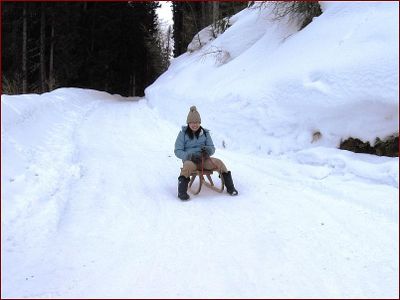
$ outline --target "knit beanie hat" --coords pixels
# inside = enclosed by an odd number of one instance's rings
[[[197,110],[196,106],[192,106],[191,108],[190,106],[190,110],[187,117],[187,124],[194,122],[193,123],[199,122],[200,123],[201,123],[201,119],[200,115]]]

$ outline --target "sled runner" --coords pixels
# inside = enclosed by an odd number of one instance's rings
[[[211,177],[212,173],[213,175],[213,170],[197,170],[190,175],[190,181],[188,186],[189,186],[188,190],[194,195],[196,195],[200,193],[203,184],[209,188],[217,192],[222,193],[224,190],[224,184],[223,177],[220,173],[216,171],[218,173],[220,181],[221,181],[220,186],[221,187],[215,186],[215,185]],[[197,176],[199,178],[198,183],[198,187],[196,188],[192,188],[192,186],[196,179]],[[206,176],[207,180],[203,177]]]

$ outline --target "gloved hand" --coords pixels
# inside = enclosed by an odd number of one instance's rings
[[[190,160],[196,164],[202,163],[201,162],[201,154],[197,153],[193,153],[191,154],[190,154],[188,159]]]
[[[201,149],[201,154],[203,155],[204,159],[208,158],[210,157],[208,153],[207,148],[206,146],[202,146]]]

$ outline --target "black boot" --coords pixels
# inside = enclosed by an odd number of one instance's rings
[[[190,197],[187,193],[188,184],[190,180],[190,179],[182,175],[178,179],[178,195],[179,199],[183,200],[184,201],[189,199]]]
[[[228,193],[233,196],[238,195],[238,191],[235,189],[232,178],[231,173],[229,170],[227,173],[222,173],[222,174],[226,188]]]

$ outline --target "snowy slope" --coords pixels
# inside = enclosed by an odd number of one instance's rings
[[[374,143],[376,137],[384,138],[398,132],[398,100],[399,2],[324,2],[322,14],[301,31],[285,19],[278,22],[271,17],[268,10],[248,9],[233,17],[233,25],[222,35],[196,52],[184,54],[174,60],[168,71],[146,90],[146,98],[165,118],[177,123],[177,113],[183,120],[188,106],[195,104],[203,114],[204,122],[218,134],[216,138],[220,145],[223,140],[230,149],[252,152],[256,145],[263,153],[280,153],[317,146],[337,147],[341,140],[352,136]],[[216,49],[229,53],[232,58],[221,65]],[[320,132],[323,137],[316,143],[312,143],[313,132]],[[248,131],[257,132],[258,138],[255,142],[252,135],[245,135]]]
[[[330,81],[316,81],[309,86],[299,83],[316,65],[289,68],[282,60],[280,78],[271,77],[260,85],[256,63],[249,59],[263,49],[262,39],[271,41],[270,48],[287,47],[273,39],[291,34],[286,41],[304,36],[304,32],[294,32],[290,26],[273,26],[274,32],[264,34],[266,21],[257,11],[243,11],[236,16],[232,28],[212,43],[221,42],[231,52],[232,60],[218,67],[207,60],[200,61],[196,52],[179,57],[165,74],[147,90],[147,97],[139,100],[90,90],[65,88],[40,95],[1,96],[2,159],[1,194],[2,298],[351,298],[397,298],[399,294],[399,221],[398,192],[399,180],[398,159],[353,153],[335,149],[333,141],[346,130],[364,134],[392,131],[399,114],[392,112],[392,120],[382,121],[391,106],[397,112],[398,106],[391,97],[398,92],[398,80],[386,60],[397,61],[390,48],[386,49],[388,56],[361,52],[370,59],[367,67],[338,55],[342,63],[337,65],[328,59],[320,69],[322,77]],[[192,103],[198,106],[204,126],[210,129],[217,148],[215,156],[221,158],[232,172],[240,196],[234,197],[205,189],[186,204],[176,199],[177,179],[182,162],[173,155],[173,143]],[[323,14],[317,20],[327,27],[330,22],[347,19],[347,28],[361,28],[370,22],[386,20],[375,33],[364,37],[367,45],[394,45],[392,22],[398,22],[398,11],[389,3],[356,3],[327,3]],[[357,81],[363,68],[369,68],[387,80],[372,87]],[[287,88],[302,97],[309,96],[310,105],[295,106],[272,99],[289,93]],[[324,137],[316,143],[308,143],[310,131],[303,129],[317,123]],[[378,95],[376,106],[361,104],[358,97],[347,99],[355,91],[364,99]],[[355,34],[346,40],[349,55],[353,55],[360,36]],[[282,54],[276,53],[270,67],[279,70],[277,60]],[[347,109],[351,107],[360,109],[356,119]],[[321,86],[336,93],[315,92]],[[325,106],[316,101],[315,93],[323,97]],[[356,123],[368,120],[368,129]],[[241,23],[247,31],[235,30]],[[331,117],[317,119],[321,112]],[[242,33],[242,44],[234,38]],[[263,60],[256,55],[259,67]],[[297,138],[295,146],[288,142]],[[368,72],[362,75],[372,80]],[[178,76],[183,85],[177,85]]]
[[[172,146],[178,128],[161,118],[144,100],[133,102],[99,92],[75,89],[63,89],[41,96],[37,95],[2,97],[3,118],[2,147],[2,287],[3,297],[151,297],[295,297],[394,297],[398,290],[398,178],[397,159],[356,154],[332,149],[317,149],[297,153],[298,164],[287,157],[262,157],[218,149],[217,154],[231,166],[240,196],[234,198],[205,189],[189,203],[182,203],[176,199],[176,180],[181,161],[174,157]],[[18,163],[18,168],[8,163],[11,158]],[[14,109],[19,109],[20,115],[11,117]]]

